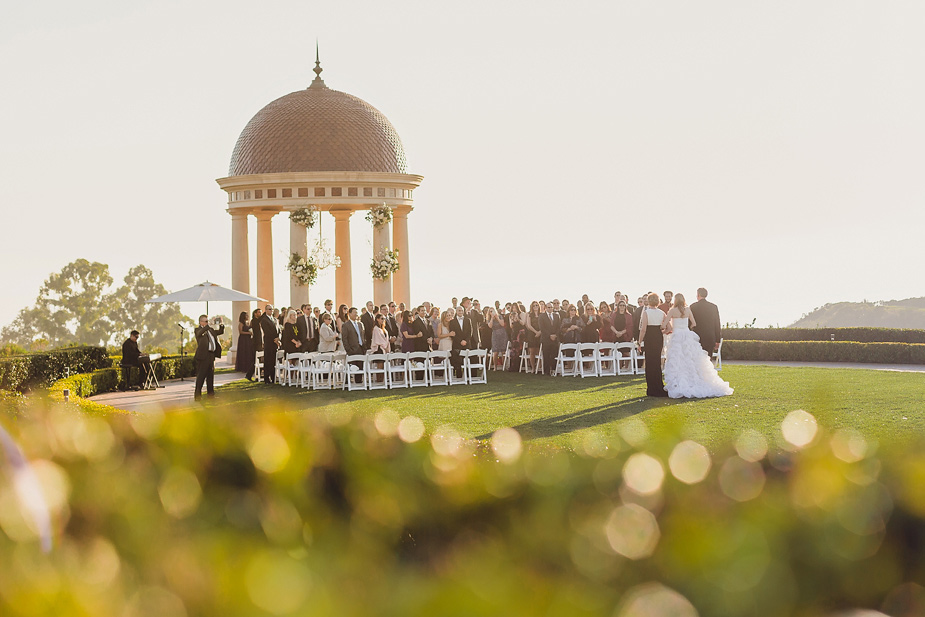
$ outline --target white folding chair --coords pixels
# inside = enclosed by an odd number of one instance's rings
[[[633,375],[635,371],[635,344],[628,342],[615,344],[615,355],[616,359],[617,375]]]
[[[555,369],[553,373],[554,376],[577,376],[578,372],[577,359],[578,344],[574,343],[564,343],[559,346],[559,350],[556,359]]]
[[[276,380],[279,385],[287,385],[287,377],[288,373],[285,360],[286,354],[284,350],[277,350],[276,367]]]
[[[257,382],[262,381],[262,369],[264,354],[262,350],[256,352],[255,357],[255,365],[254,376]]]
[[[387,362],[389,385],[390,388],[408,388],[409,384],[407,367],[408,353],[389,353]]]
[[[545,374],[544,359],[544,348],[541,342],[538,352],[535,363],[534,374]]]
[[[331,354],[332,362],[330,370],[331,387],[344,389],[345,385],[347,372],[347,366],[345,361],[346,357],[346,353],[342,349]]]
[[[526,342],[523,342],[520,358],[520,364],[518,372],[523,373],[527,373],[531,372],[529,365],[529,356],[528,347]]]
[[[413,352],[408,354],[407,361],[408,381],[409,387],[425,387],[429,385],[427,377],[427,352]]]
[[[583,343],[579,345],[579,355],[578,359],[579,367],[579,374],[581,378],[598,376],[598,366],[597,343]]]
[[[449,381],[449,385],[466,385],[468,382],[466,368],[467,357],[471,352],[468,350],[459,350],[459,358],[461,370],[459,376],[457,376],[455,368],[451,366],[448,373]]]
[[[323,389],[331,389],[334,385],[334,366],[332,354],[326,353],[318,353],[312,357],[309,364],[311,387],[316,390]]]
[[[464,375],[469,384],[487,384],[487,368],[486,366],[488,358],[487,351],[483,349],[469,351],[464,360]]]
[[[388,389],[387,368],[387,354],[367,354],[366,371],[367,386],[369,390],[380,389]]]
[[[722,369],[722,360],[721,353],[723,342],[722,337],[719,342],[719,346],[713,356],[713,362],[716,369],[718,371]]]
[[[634,347],[633,354],[633,366],[635,374],[644,374],[645,370],[644,342],[643,345],[643,351],[639,351]]]
[[[599,376],[617,376],[616,343],[602,342],[598,344],[598,370]]]
[[[345,385],[348,390],[365,390],[367,386],[367,357],[364,353],[363,355],[350,355],[346,356],[345,361],[346,374]]]
[[[286,381],[285,385],[289,386],[296,385],[301,386],[301,380],[300,367],[303,357],[308,354],[298,353],[285,354],[284,366],[286,373]]]
[[[449,385],[449,374],[450,370],[449,359],[449,352],[445,351],[433,351],[428,354],[427,361],[427,378],[431,386],[445,386]]]
[[[507,341],[506,347],[502,363],[502,371],[508,371],[510,367],[510,360],[512,345],[510,341]]]

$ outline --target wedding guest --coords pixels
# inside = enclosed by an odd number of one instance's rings
[[[630,342],[634,339],[635,333],[635,326],[634,317],[627,309],[627,304],[625,299],[621,299],[617,304],[617,311],[611,314],[612,326],[617,342]]]
[[[458,309],[458,300],[455,296],[451,300],[451,305],[454,311],[454,314]]]
[[[545,304],[546,312],[540,315],[539,322],[541,334],[540,339],[543,349],[544,374],[548,375],[552,375],[554,360],[558,354],[559,340],[558,338],[561,321],[558,313],[554,312],[552,301]]]
[[[488,322],[489,311],[492,307],[487,306],[483,309],[479,310],[479,323],[478,327],[479,331],[479,348],[487,350],[491,350],[492,330]],[[479,305],[476,300],[473,304],[476,310],[478,309]]]
[[[315,323],[320,327],[321,320],[321,316],[322,312],[320,308],[320,307],[315,306],[317,307],[313,307],[313,315],[315,319]]]
[[[508,335],[513,347],[515,347],[515,351],[519,354],[524,340],[524,321],[525,315],[520,309],[520,305],[515,302],[511,304],[511,309],[506,318],[506,323],[508,331]]]
[[[633,311],[634,329],[634,339],[641,342],[640,335],[640,325],[641,319],[646,303],[646,296],[642,296],[637,299],[637,307],[635,307]]]
[[[496,369],[500,368],[503,364],[503,357],[507,349],[508,337],[506,325],[503,319],[495,308],[489,307],[486,310],[486,323],[491,332],[491,349],[492,361]]]
[[[365,341],[366,337],[363,324],[359,320],[359,315],[356,307],[351,307],[348,311],[348,321],[345,323],[341,332],[341,337],[345,352],[349,355],[362,355],[366,353]]]
[[[371,344],[369,353],[374,354],[388,354],[391,350],[391,345],[388,332],[386,328],[386,318],[384,314],[380,313],[376,315],[376,320],[372,329]]]
[[[642,338],[637,344],[639,351],[644,351],[647,389],[647,396],[660,397],[668,397],[664,384],[661,363],[661,356],[664,340],[662,326],[665,319],[665,313],[658,308],[659,298],[657,294],[651,292],[647,298],[647,304],[640,321],[640,330]]]
[[[256,369],[256,352],[263,352],[263,347],[262,330],[260,325],[263,313],[260,308],[256,308],[251,315],[250,327],[252,334],[252,338],[254,354],[254,364]]]
[[[254,373],[255,357],[255,352],[251,328],[248,320],[246,311],[242,311],[239,316],[239,320],[237,324],[237,349],[235,359],[235,371],[244,373],[247,380],[251,380]]]
[[[140,333],[136,330],[131,330],[129,338],[122,344],[122,356],[121,365],[126,366],[139,367],[138,389],[142,386],[148,373],[152,370],[149,355],[141,353],[137,343]],[[128,381],[128,377],[126,377],[126,386]]]
[[[592,302],[586,302],[584,315],[582,318],[583,326],[581,338],[581,343],[595,343],[599,342],[599,332],[601,327],[601,323],[596,310]]]
[[[437,351],[451,351],[454,333],[450,330],[450,321],[455,318],[456,311],[451,308],[443,312],[441,316],[436,330],[435,331],[435,336],[438,342],[437,347]]]
[[[567,316],[561,321],[560,328],[560,337],[562,343],[575,344],[580,342],[583,325],[581,319],[577,313],[577,307],[569,305]]]
[[[608,303],[602,301],[599,308],[599,315],[600,323],[599,338],[601,342],[612,343],[617,342],[617,338],[616,331],[613,325],[612,312]]]
[[[398,306],[398,308],[399,314],[403,313],[406,309],[407,310],[406,306],[404,302],[400,302]]]
[[[465,296],[459,304],[465,312],[466,316],[471,323],[472,333],[468,340],[469,349],[478,349],[480,344],[479,335],[479,329],[482,319],[480,310],[475,308],[471,299]]]
[[[324,312],[334,315],[333,310],[333,300],[329,299],[326,299],[323,304],[324,304]]]
[[[526,336],[526,340],[529,356],[529,364],[531,373],[535,370],[535,358],[539,350],[540,342],[540,305],[536,300],[530,303],[530,311],[526,316],[524,323]]]
[[[457,377],[462,377],[462,358],[459,351],[471,349],[473,344],[472,340],[473,332],[472,322],[469,318],[465,309],[466,298],[465,297],[462,304],[456,312],[455,318],[450,321],[451,332],[453,332],[451,358],[451,364],[454,368]]]
[[[199,325],[195,330],[195,336],[197,343],[197,349],[195,354],[196,370],[196,377],[194,393],[194,400],[201,400],[203,383],[206,383],[207,395],[212,398],[215,394],[214,383],[214,363],[216,358],[221,357],[221,345],[218,337],[224,333],[224,327],[221,317],[216,317],[213,323],[219,325],[217,329],[210,327],[208,316],[203,314],[199,318]]]
[[[338,346],[339,337],[334,329],[333,318],[330,313],[326,312],[321,315],[321,325],[319,329],[319,340],[318,351],[324,353],[331,353],[336,351]]]
[[[697,289],[697,301],[693,303],[689,307],[696,323],[692,330],[699,335],[701,346],[711,358],[717,350],[722,337],[720,317],[717,306],[706,299],[708,294],[708,290],[702,287]]]
[[[310,353],[318,350],[318,325],[314,317],[310,304],[303,304],[301,307],[301,315],[297,316],[296,325],[299,339],[301,343],[300,351]]]
[[[346,304],[341,304],[338,308],[337,317],[336,315],[335,323],[336,329],[338,333],[343,334],[343,327],[349,320],[348,312],[348,308]]]
[[[434,334],[434,338],[435,342],[437,341],[436,333],[441,320],[441,316],[440,309],[434,306],[428,309],[428,322]],[[432,345],[436,349],[436,344]]]
[[[273,309],[272,312],[272,316],[275,322],[279,323],[280,311],[279,309]]]
[[[409,353],[415,351],[417,336],[413,323],[414,317],[410,311],[406,310],[401,313],[401,323],[399,327],[401,338],[401,349],[402,353]]]
[[[265,310],[260,322],[262,333],[264,352],[263,374],[264,384],[270,384],[275,383],[276,377],[276,365],[277,353],[280,343],[280,330],[277,320],[273,317],[274,312],[278,313],[271,304],[265,306]]]
[[[398,343],[399,331],[398,324],[394,316],[394,303],[392,303],[392,309],[386,304],[381,304],[379,314],[384,316],[386,324],[385,326],[389,336],[390,346],[390,350],[398,350]]]
[[[425,352],[430,351],[433,340],[429,318],[427,314],[426,309],[422,304],[417,309],[417,316],[413,322],[415,337],[415,351],[420,352]]]
[[[286,314],[284,322],[282,339],[284,352],[288,355],[301,352],[303,346],[298,332],[297,323],[297,315],[295,310],[290,309]],[[292,365],[297,362],[296,360],[289,360]]]
[[[658,308],[667,314],[667,313],[672,307],[673,292],[667,290],[663,292],[664,299],[663,303],[659,304]]]
[[[374,327],[376,314],[379,311],[372,301],[367,301],[365,309],[366,309],[361,318],[365,331],[366,339],[365,344],[367,349],[369,349],[371,344],[372,331]]]
[[[554,312],[558,313],[560,320],[567,316],[567,309],[563,307],[558,299],[554,299],[552,302]]]

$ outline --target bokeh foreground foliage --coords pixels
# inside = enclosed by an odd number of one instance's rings
[[[849,429],[826,434],[805,411],[789,414],[776,441],[749,430],[727,447],[711,452],[693,441],[651,436],[642,420],[630,419],[613,442],[586,432],[570,450],[524,445],[515,430],[502,429],[488,442],[465,441],[448,428],[425,435],[422,421],[385,410],[369,419],[342,413],[286,414],[263,408],[235,413],[220,409],[163,415],[90,415],[50,402],[0,417],[33,463],[54,518],[54,549],[45,555],[5,476],[0,488],[0,615],[159,615],[479,615],[828,615],[863,607],[903,616],[922,606],[925,563],[925,448],[880,449]]]

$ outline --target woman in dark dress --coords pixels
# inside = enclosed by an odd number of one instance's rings
[[[295,310],[289,310],[285,318],[282,340],[284,350],[287,355],[301,352],[301,342],[298,336],[296,322],[297,317]]]
[[[618,342],[613,325],[613,313],[612,313],[609,305],[605,302],[601,302],[599,306],[600,320],[601,324],[599,332],[601,342],[612,343]]]
[[[583,324],[581,319],[577,314],[577,307],[573,306],[568,307],[567,316],[561,320],[559,336],[560,342],[566,344],[575,344],[581,342],[581,336],[583,329]]]
[[[235,360],[235,371],[244,373],[249,381],[252,377],[254,372],[255,354],[251,328],[248,321],[246,311],[242,311],[239,316],[239,321],[237,325],[237,350]]]
[[[645,347],[639,346],[640,351],[644,350],[647,391],[647,396],[660,397],[668,397],[664,384],[661,363],[661,356],[664,340],[662,326],[665,317],[665,313],[658,309],[659,295],[652,293],[647,296],[647,305],[642,314],[640,322],[640,337]]]
[[[415,348],[416,333],[413,324],[413,317],[410,311],[406,310],[401,313],[401,322],[399,328],[401,335],[401,353],[407,353],[414,352]]]
[[[592,303],[588,302],[585,307],[585,311],[583,316],[581,316],[583,327],[581,338],[581,343],[595,343],[599,342],[599,331],[601,326],[601,322]]]
[[[530,306],[530,311],[526,316],[525,325],[525,335],[530,361],[530,371],[533,372],[535,368],[536,354],[538,353],[540,344],[540,329],[539,325],[540,311],[540,307],[538,301],[533,301]]]
[[[616,342],[632,342],[635,332],[633,313],[627,310],[627,305],[625,300],[621,300],[618,304],[611,318],[613,323],[612,326],[615,331]]]

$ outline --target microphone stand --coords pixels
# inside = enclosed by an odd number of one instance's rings
[[[176,324],[180,329],[180,351],[181,363],[182,365],[182,360],[185,354],[184,349],[184,343],[185,327],[181,324]],[[180,381],[184,381],[184,376],[183,378],[181,373]]]

